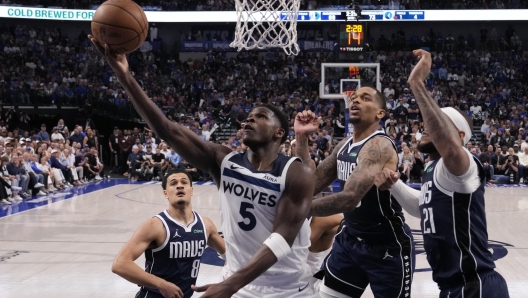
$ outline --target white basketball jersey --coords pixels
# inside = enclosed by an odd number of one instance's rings
[[[273,227],[277,206],[284,190],[288,168],[297,158],[281,155],[275,160],[271,171],[256,171],[250,164],[247,157],[247,153],[239,154],[233,152],[225,157],[221,166],[221,178],[219,191],[221,198],[221,210],[222,228],[226,245],[226,270],[229,276],[243,266],[260,248],[273,231]],[[309,281],[310,271],[307,265],[308,248],[310,244],[310,229],[308,220],[306,220],[295,240],[291,251],[288,255],[268,269],[266,272],[249,284],[253,285],[283,287],[291,284],[296,281],[304,280]]]

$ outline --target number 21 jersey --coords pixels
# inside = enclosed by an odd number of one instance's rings
[[[478,168],[474,169],[474,175],[478,175],[479,180],[474,182],[479,184],[475,191],[468,193],[453,191],[457,186],[444,177],[446,169],[442,159],[438,159],[430,162],[426,165],[422,179],[421,195],[420,200],[421,226],[427,258],[433,272],[433,280],[438,283],[441,290],[465,284],[479,279],[479,274],[492,270],[495,266],[490,252],[487,248],[488,240],[484,196],[485,176],[484,169],[479,160],[468,153],[474,161],[471,166]],[[472,179],[468,176],[463,183],[468,185]]]

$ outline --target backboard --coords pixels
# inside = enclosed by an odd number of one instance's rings
[[[319,98],[332,99],[343,99],[343,93],[346,91],[354,91],[362,87],[369,86],[381,91],[380,74],[380,68],[379,63],[321,63],[321,78],[319,94]]]

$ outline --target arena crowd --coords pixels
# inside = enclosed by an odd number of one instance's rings
[[[422,36],[405,36],[405,32],[397,32],[390,38],[379,36],[373,41],[374,51],[365,56],[364,62],[380,62],[382,91],[387,98],[387,117],[380,122],[380,128],[393,138],[400,152],[400,170],[405,181],[419,181],[427,158],[415,148],[423,128],[419,109],[406,81],[415,62],[406,48],[423,46],[430,48],[434,54],[433,68],[427,80],[432,97],[441,106],[459,107],[473,118],[476,129],[474,138],[467,148],[481,159],[486,168],[489,181],[497,183],[517,183],[525,181],[525,168],[528,164],[528,89],[523,83],[528,75],[527,58],[520,49],[522,45],[511,27],[498,39],[496,29],[483,29],[474,36],[453,36],[439,32],[430,32]],[[289,116],[291,128],[297,112],[310,109],[323,118],[320,131],[312,136],[310,154],[316,163],[324,159],[345,135],[344,103],[319,99],[320,63],[339,61],[332,52],[304,52],[295,57],[287,57],[279,52],[260,54],[256,52],[242,52],[231,58],[223,50],[204,53],[202,59],[182,61],[161,50],[145,52],[138,51],[129,55],[131,71],[150,97],[171,120],[192,130],[205,141],[219,142],[239,152],[245,151],[239,128],[253,107],[267,103],[276,105]],[[2,154],[5,158],[5,179],[11,186],[5,187],[4,202],[35,194],[42,195],[57,188],[83,183],[88,179],[101,179],[105,167],[98,157],[98,141],[112,152],[108,170],[140,180],[158,179],[169,167],[186,167],[199,181],[210,178],[184,161],[148,128],[116,129],[110,140],[98,140],[90,128],[68,123],[73,128],[70,132],[64,123],[57,123],[57,130],[41,127],[41,134],[30,129],[36,126],[27,116],[14,110],[0,111]],[[41,29],[18,26],[0,28],[0,50],[3,58],[0,62],[0,85],[4,103],[41,105],[84,106],[87,102],[101,113],[128,120],[139,118],[111,70],[94,50],[83,32],[73,40],[63,35],[59,29]],[[290,156],[293,131],[281,152]],[[38,164],[50,167],[40,170]]]

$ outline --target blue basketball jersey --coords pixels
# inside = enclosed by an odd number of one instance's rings
[[[433,280],[438,283],[440,289],[444,289],[465,284],[480,279],[479,274],[492,270],[495,266],[490,252],[487,248],[488,239],[484,199],[485,175],[484,168],[478,159],[473,157],[477,165],[480,184],[477,190],[472,193],[458,193],[450,190],[448,185],[439,185],[436,167],[441,159],[435,160],[426,165],[422,181],[420,202],[421,226],[427,258],[433,272]]]
[[[404,230],[404,218],[401,207],[397,201],[392,197],[390,191],[384,191],[380,190],[374,185],[362,199],[358,205],[353,211],[344,213],[344,219],[347,227],[346,231],[352,235],[372,244],[387,244],[405,241],[409,243],[410,239]],[[358,143],[354,143],[351,137],[338,152],[337,161],[338,163],[337,172],[342,191],[346,181],[357,166],[359,153],[365,144],[373,138],[380,137],[390,140],[393,145],[396,155],[396,149],[391,139],[383,131],[377,131]]]
[[[207,242],[207,233],[205,224],[200,215],[193,211],[194,217],[194,221],[187,226],[171,217],[167,210],[155,216],[164,224],[166,232],[166,238],[163,244],[159,247],[155,249],[146,249],[145,254],[146,260],[145,271],[150,273],[167,281],[173,283],[181,289],[185,298],[189,298],[194,294],[190,286],[196,282],[200,266],[200,259],[205,250]],[[142,287],[141,292],[146,294],[150,293],[162,295],[159,290],[146,287]]]

